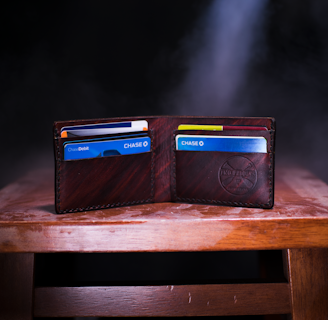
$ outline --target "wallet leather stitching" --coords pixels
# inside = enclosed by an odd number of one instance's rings
[[[61,176],[60,171],[61,155],[59,146],[58,139],[56,139],[56,149],[57,155],[56,164],[57,168],[56,173],[56,196],[58,207],[58,213],[71,213],[81,211],[93,210],[98,209],[103,209],[120,206],[124,206],[148,203],[153,201],[154,193],[154,154],[153,150],[154,138],[153,130],[149,130],[151,141],[151,189],[150,198],[126,202],[111,203],[102,205],[98,205],[83,207],[61,210],[60,207],[60,195],[61,197],[60,188],[60,178]],[[60,137],[56,128],[55,133],[56,138]]]
[[[177,196],[176,185],[176,159],[175,138],[177,130],[173,130],[173,139],[171,144],[173,157],[172,164],[173,189],[173,200],[176,201],[187,202],[198,203],[202,203],[219,204],[233,206],[259,207],[264,208],[272,207],[273,197],[273,130],[271,130],[270,135],[270,148],[269,157],[270,161],[269,166],[269,198],[267,203],[252,203],[236,202],[216,200],[204,199],[186,198],[182,198]],[[272,120],[271,122],[271,129],[272,127]]]
[[[61,156],[60,151],[58,140],[59,135],[58,130],[56,127],[55,132],[55,146],[57,155],[56,158],[56,183],[55,187],[56,193],[56,203],[58,206],[59,212],[61,212],[60,207],[60,176],[61,178],[60,171],[60,160]]]
[[[172,147],[171,153],[173,154],[172,165],[172,170],[173,188],[173,194],[172,199],[173,201],[177,201],[176,183],[176,164],[175,147],[175,137],[177,130],[174,130],[171,142],[171,149]]]

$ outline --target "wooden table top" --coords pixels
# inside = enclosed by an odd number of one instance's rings
[[[276,168],[275,195],[275,204],[273,209],[258,209],[177,203],[159,203],[57,215],[54,208],[54,174],[52,170],[40,170],[31,173],[0,191],[0,252],[160,252],[183,251],[253,250],[299,248],[328,247],[328,186],[309,172],[301,168],[282,168]]]

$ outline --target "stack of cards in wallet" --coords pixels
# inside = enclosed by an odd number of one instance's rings
[[[229,152],[252,153],[267,153],[267,141],[264,137],[258,136],[226,136],[222,135],[218,136],[210,135],[206,135],[178,134],[176,137],[176,150],[189,151],[212,151]],[[213,125],[181,125],[177,128],[180,130],[199,130],[210,131],[243,130],[249,131],[253,130],[257,131],[262,130],[268,131],[266,127],[248,126],[235,126]]]
[[[151,150],[151,140],[148,134],[148,122],[144,120],[136,120],[136,121],[104,123],[63,127],[61,130],[61,138],[82,138],[78,140],[68,141],[63,142],[64,154],[64,160],[73,160],[86,159],[119,155],[127,155],[148,152]],[[92,136],[98,136],[101,135],[103,136],[98,138]],[[83,139],[83,137],[88,137],[87,139]]]
[[[86,136],[90,136],[110,134],[124,133],[128,132],[147,131],[148,129],[148,122],[145,120],[135,120],[137,121],[118,122],[104,123],[83,125],[73,126],[66,126],[61,129],[61,137],[64,138],[69,137]]]

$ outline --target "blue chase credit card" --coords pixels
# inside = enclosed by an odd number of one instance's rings
[[[176,150],[195,151],[219,151],[224,152],[263,153],[267,153],[267,140],[263,137],[234,136],[217,136],[195,135],[176,135]]]
[[[147,137],[131,138],[113,140],[91,141],[82,142],[74,143],[66,143],[64,146],[64,160],[72,160],[85,159],[99,157],[103,157],[117,155],[124,155],[140,153],[149,152],[151,149],[151,141],[150,137],[146,136]]]

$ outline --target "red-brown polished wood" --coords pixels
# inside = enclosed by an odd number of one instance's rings
[[[0,320],[32,320],[32,311],[33,283],[34,261],[34,253],[0,253]]]
[[[0,252],[127,252],[198,251],[239,250],[281,249],[294,248],[328,247],[328,186],[304,169],[278,168],[276,175],[276,187],[275,206],[272,210],[207,205],[171,203],[158,203],[59,215],[54,213],[53,170],[35,171],[19,181],[8,186],[0,191]]]
[[[271,283],[267,284],[206,285],[153,286],[132,287],[128,286],[118,287],[92,287],[74,288],[70,287],[52,288],[37,288],[35,294],[35,316],[41,317],[52,316],[62,317],[85,316],[201,316],[236,315],[284,314],[290,313],[289,288],[288,283]]]
[[[327,314],[327,249],[311,249],[328,247],[328,186],[304,169],[296,168],[277,168],[276,173],[275,205],[272,210],[169,203],[160,203],[59,215],[54,212],[53,170],[42,170],[31,173],[0,191],[0,252],[17,252],[18,254],[1,254],[0,259],[0,279],[5,284],[1,288],[1,298],[6,299],[6,288],[18,294],[12,301],[16,306],[21,296],[30,297],[25,300],[27,319],[31,319],[32,285],[34,254],[23,254],[19,252],[137,252],[243,250],[266,249],[288,249],[289,284],[214,285],[190,286],[180,286],[169,288],[157,286],[147,287],[73,288],[36,288],[35,315],[54,315],[58,312],[68,316],[80,308],[91,313],[84,314],[78,310],[75,316],[98,315],[90,308],[98,305],[96,298],[104,299],[118,297],[112,304],[118,304],[123,309],[116,311],[118,315],[133,315],[134,299],[142,299],[140,315],[156,315],[156,310],[162,314],[196,315],[287,313],[291,311],[288,289],[290,285],[294,319],[317,319],[323,319]],[[62,297],[66,298],[56,312],[52,314],[51,299],[55,306]],[[180,304],[174,302],[179,298],[172,298],[172,290],[182,299]],[[162,303],[162,296],[172,302],[167,305]],[[95,303],[89,308],[85,302],[89,299]],[[212,299],[219,299],[220,303],[211,304]],[[21,278],[24,286],[16,287]],[[21,266],[26,266],[24,278]],[[261,301],[263,306],[258,306],[256,301]],[[106,308],[103,315],[110,315]],[[122,302],[123,296],[130,298]],[[148,307],[155,308],[148,313]],[[182,300],[187,295],[188,300]]]
[[[293,320],[302,320],[313,319],[320,320],[327,319],[328,313],[328,249],[292,249],[287,251],[287,262],[289,281],[291,288],[291,295]]]

